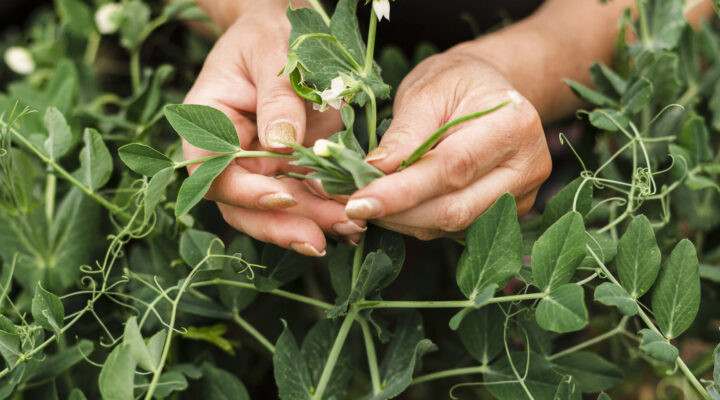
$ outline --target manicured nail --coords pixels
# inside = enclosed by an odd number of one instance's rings
[[[294,206],[298,203],[293,196],[287,193],[281,192],[277,192],[275,193],[267,194],[262,196],[258,201],[261,207],[265,208],[274,209],[280,209]]]
[[[270,147],[279,149],[289,147],[282,143],[288,142],[296,143],[296,133],[294,125],[287,121],[276,121],[267,128],[266,135],[266,141]]]
[[[388,146],[380,145],[368,153],[365,159],[366,162],[378,161],[384,158],[391,153],[391,150]]]
[[[382,205],[377,199],[371,198],[364,198],[360,199],[350,200],[347,204],[345,209],[347,217],[355,219],[370,219],[379,216],[382,212]]]
[[[361,227],[352,221],[348,221],[344,222],[333,224],[333,229],[337,234],[345,236],[346,235],[350,235],[359,233],[363,232],[368,229],[364,227]]]
[[[319,252],[317,249],[307,242],[303,243],[295,242],[290,245],[293,250],[299,253],[307,256],[316,257],[322,257],[326,255],[326,251]]]

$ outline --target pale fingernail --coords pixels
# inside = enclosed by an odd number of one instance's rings
[[[324,250],[321,252],[319,251],[309,243],[305,242],[304,243],[294,242],[290,246],[293,250],[299,253],[307,256],[316,257],[322,257],[326,255],[326,251]]]
[[[368,153],[365,159],[366,162],[378,161],[379,160],[384,159],[387,155],[391,153],[391,150],[388,146],[380,145]]]
[[[354,235],[346,236],[344,237],[348,244],[349,244],[354,247],[356,247],[358,246],[361,239],[361,235],[359,234],[352,234]]]
[[[347,204],[345,209],[347,217],[355,219],[369,219],[381,215],[382,211],[382,205],[377,199],[371,198],[350,200]]]
[[[337,234],[342,235],[350,235],[360,233],[366,231],[367,229],[366,227],[362,227],[351,221],[346,221],[348,222],[343,222],[334,224],[332,228]]]
[[[294,206],[298,203],[293,196],[287,193],[281,192],[275,192],[277,193],[266,194],[259,198],[258,202],[260,206],[264,208],[275,209],[286,208]]]
[[[289,148],[284,143],[288,142],[292,143],[296,143],[296,133],[294,125],[287,121],[276,121],[267,128],[266,135],[266,141],[269,146],[273,148]]]

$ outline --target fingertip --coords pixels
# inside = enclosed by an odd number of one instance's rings
[[[290,248],[300,254],[312,257],[322,258],[326,255],[325,245],[322,246],[321,250],[314,245],[308,242],[294,242],[290,244]]]
[[[269,123],[263,134],[260,137],[262,146],[271,151],[285,153],[293,151],[292,147],[288,146],[287,143],[298,143],[302,140],[298,140],[299,124],[286,119],[281,119]]]

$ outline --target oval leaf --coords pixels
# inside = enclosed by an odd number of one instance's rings
[[[185,104],[181,105],[169,105],[165,107],[165,116],[178,134],[193,146],[213,152],[234,152],[240,149],[240,142],[234,124],[223,112],[209,106]]]
[[[566,284],[555,289],[546,297],[542,299],[538,305],[536,312],[536,319],[541,328],[551,331],[561,333],[576,331],[581,329],[587,325],[588,321],[588,314],[584,303],[583,290],[580,286],[573,284]]]

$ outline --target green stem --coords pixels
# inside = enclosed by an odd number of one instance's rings
[[[275,348],[273,344],[250,324],[244,319],[240,316],[238,312],[233,312],[233,318],[236,323],[252,336],[264,347],[272,354],[276,353],[275,352]]]
[[[96,31],[92,31],[88,37],[87,42],[85,53],[83,58],[83,62],[87,65],[91,65],[94,64],[97,54],[101,38],[100,33]]]
[[[329,354],[316,388],[311,400],[319,400],[323,399],[324,392],[326,389],[337,361],[347,337],[348,334],[357,316],[358,310],[357,308],[351,308],[344,320]]]
[[[359,320],[364,339],[368,361],[370,376],[374,395],[377,395],[382,390],[381,387],[377,359],[375,348],[371,332],[367,320]]]
[[[54,217],[57,177],[51,169],[47,174],[46,180],[45,199],[45,207],[46,221],[50,227]]]
[[[377,17],[373,8],[371,6],[371,12],[369,24],[367,45],[365,57],[364,69],[362,74],[366,77],[369,76],[372,71],[374,63],[374,52],[376,35],[377,25]]]
[[[481,374],[489,372],[490,368],[486,365],[480,366],[468,367],[452,369],[428,374],[417,377],[413,379],[410,385],[414,385],[422,383],[433,380],[445,378],[450,377],[466,375],[471,374]]]
[[[131,53],[129,62],[130,70],[130,74],[133,91],[133,93],[138,93],[141,88],[141,74],[140,53],[140,49],[139,47]]]
[[[114,214],[127,217],[127,216],[121,208],[107,200],[93,191],[93,190],[80,182],[62,167],[52,160],[37,148],[14,128],[11,128],[10,131],[17,140],[24,146],[31,151],[47,165],[63,178],[78,188],[87,195],[92,198]],[[0,120],[0,124],[7,128],[7,123]]]
[[[475,306],[475,302],[471,300],[449,301],[371,301],[365,300],[353,304],[358,308],[368,308],[372,309],[379,308],[463,308]],[[487,304],[498,303],[521,301],[539,299],[546,297],[547,293],[528,293],[530,294],[513,295],[491,298]]]
[[[352,287],[354,288],[359,272],[361,266],[363,261],[362,257],[364,252],[364,244],[366,236],[364,232],[361,236],[360,242],[354,251],[352,273]]]
[[[335,306],[331,304],[305,296],[286,291],[279,289],[275,289],[268,292],[262,292],[286,298],[320,308],[327,309],[331,309]],[[258,291],[259,291],[253,284],[245,282],[240,282],[221,279],[212,279],[212,280],[197,282],[190,285],[191,288],[216,285],[223,285]]]
[[[330,19],[324,8],[320,3],[319,0],[308,0],[308,1],[314,9],[318,12],[325,23],[325,24],[329,26],[330,24]]]
[[[683,373],[690,383],[705,400],[713,400],[708,393],[682,359],[678,356],[675,361],[676,364]],[[608,279],[615,284],[622,287],[617,280],[594,252],[590,246],[586,245],[587,250],[596,262]],[[644,311],[642,307],[638,304],[638,315],[643,321],[649,329],[658,334],[665,337],[660,331],[649,317]]]
[[[368,151],[371,151],[377,147],[377,136],[376,132],[377,122],[377,109],[376,100],[374,94],[371,90],[366,90],[366,92],[370,98],[370,102],[366,104],[366,117],[368,132]]]
[[[547,357],[547,360],[550,361],[561,357],[568,354],[578,351],[615,336],[624,332],[626,324],[629,319],[629,316],[624,316],[615,328],[605,333],[595,337],[564,350],[557,353],[551,355]]]

